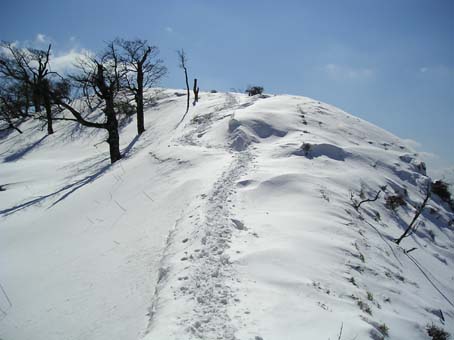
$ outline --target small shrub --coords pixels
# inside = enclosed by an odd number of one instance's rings
[[[211,90],[210,93],[217,93],[219,91],[215,90]]]
[[[366,188],[364,183],[362,183],[361,186],[359,194],[359,197],[364,200],[365,198],[366,200],[366,196],[365,192]]]
[[[365,263],[365,258],[363,254],[361,253],[359,253],[359,257],[362,262]]]
[[[427,232],[430,237],[432,241],[435,241],[435,232],[434,234],[433,230],[428,230],[428,232]]]
[[[367,294],[367,298],[369,301],[373,301],[374,299],[373,294],[372,293],[368,291]]]
[[[432,192],[438,195],[441,199],[445,201],[449,201],[451,198],[451,193],[449,192],[448,185],[447,183],[441,180],[436,180],[438,181],[433,182],[431,188]]]
[[[381,216],[379,212],[377,210],[375,213],[374,220],[378,222],[381,221]]]
[[[389,195],[391,196],[387,196],[385,200],[385,206],[389,209],[396,211],[397,208],[401,206],[405,206],[406,204],[405,200],[404,199],[401,195]]]
[[[359,301],[358,299],[357,304],[362,311],[368,313],[366,314],[372,315],[372,311],[369,305],[366,303],[360,300]]]
[[[301,147],[301,149],[305,152],[303,153],[307,156],[311,150],[312,149],[312,145],[309,143],[303,143]]]
[[[452,207],[454,207],[454,201],[451,196],[448,183],[445,182],[441,180],[436,180],[438,181],[433,182],[431,186],[431,191],[441,198],[441,200],[448,203]]]
[[[264,88],[260,86],[248,86],[248,87],[245,92],[249,95],[247,96],[252,96],[260,94],[261,96],[262,92],[263,94]]]
[[[438,327],[433,324],[426,326],[426,330],[428,334],[432,339],[433,340],[446,340],[450,339],[450,334],[445,331],[440,327]]]
[[[401,196],[403,197],[407,197],[409,196],[408,191],[409,190],[405,187],[403,187],[401,192]]]
[[[320,188],[320,193],[322,198],[328,202],[330,202],[329,194],[325,191],[327,190],[321,189]]]
[[[381,332],[384,337],[388,337],[389,335],[389,327],[384,323],[378,326],[378,330]]]

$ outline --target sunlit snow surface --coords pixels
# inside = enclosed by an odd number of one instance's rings
[[[125,158],[110,167],[104,131],[80,127],[68,121],[56,121],[55,134],[47,137],[39,120],[22,124],[23,135],[14,132],[0,139],[0,241],[0,340],[119,339],[123,340],[210,339],[337,339],[342,327],[342,339],[381,339],[385,323],[390,339],[427,339],[426,326],[432,323],[454,334],[454,216],[437,196],[433,196],[420,219],[417,231],[398,246],[392,240],[400,236],[424,198],[423,188],[429,179],[416,155],[404,142],[387,132],[334,107],[309,98],[292,96],[249,96],[232,93],[201,93],[199,102],[178,126],[186,106],[182,90],[153,90],[148,93],[158,98],[146,111],[146,132],[137,139],[135,119],[122,118],[121,143]],[[403,194],[408,205],[393,211],[385,207],[385,196]],[[387,187],[377,201],[365,203],[356,211],[351,201],[372,198],[383,185]]]

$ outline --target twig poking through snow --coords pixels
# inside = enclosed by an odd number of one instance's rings
[[[342,336],[343,326],[343,322],[341,323],[340,332],[338,338],[338,340],[341,340]]]
[[[6,299],[10,307],[12,307],[12,303],[11,300],[10,300],[8,295],[4,289],[1,283],[0,284],[0,288]]]
[[[153,200],[146,192],[142,191],[142,192],[149,200],[153,202]]]
[[[354,204],[354,207],[357,211],[359,209],[362,204],[368,202],[372,202],[376,201],[379,197],[380,194],[382,190],[380,190],[382,189],[378,190],[374,198],[372,199],[365,199],[361,201],[358,204]]]
[[[118,207],[124,211],[124,212],[128,211],[123,207],[115,200],[114,201]]]

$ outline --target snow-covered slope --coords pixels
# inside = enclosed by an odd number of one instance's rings
[[[429,179],[413,151],[393,135],[336,108],[305,97],[287,96],[248,96],[232,93],[203,93],[199,102],[179,126],[186,103],[181,91],[163,90],[146,112],[147,131],[137,139],[134,120],[124,119],[120,137],[125,158],[110,167],[104,133],[63,122],[57,123],[55,135],[46,137],[38,122],[23,123],[24,135],[11,134],[0,139],[0,184],[4,190],[0,194],[0,340],[113,339],[264,339],[338,339],[340,331],[342,339],[379,339],[387,334],[390,339],[428,339],[425,327],[432,323],[454,334],[454,216],[437,196],[433,196],[420,218],[417,231],[398,246],[392,240],[400,236],[424,198],[423,189]],[[385,207],[385,197],[401,193],[407,204],[393,211]],[[386,189],[375,202],[366,202],[357,210],[352,203],[372,197],[386,185]]]

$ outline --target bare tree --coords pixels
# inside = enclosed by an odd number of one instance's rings
[[[16,82],[18,86],[31,88],[32,98],[36,114],[41,111],[41,106],[44,105],[46,113],[48,135],[53,133],[52,116],[52,105],[50,95],[50,88],[51,84],[50,77],[51,73],[49,67],[51,45],[49,44],[47,50],[29,49],[22,49],[17,47],[13,44],[4,42],[0,45],[4,53],[0,53],[0,74],[2,77]]]
[[[185,114],[182,119],[183,120],[185,115],[187,114],[189,109],[190,98],[190,94],[188,78],[187,69],[187,58],[184,49],[180,49],[182,50],[177,51],[179,63],[179,67],[183,69],[185,74],[185,78],[187,93],[187,105]]]
[[[70,111],[75,118],[61,118],[59,119],[73,120],[85,126],[93,128],[105,129],[108,135],[107,142],[109,145],[111,163],[118,161],[121,157],[119,145],[119,136],[117,115],[115,101],[122,88],[121,80],[124,76],[120,67],[118,56],[112,44],[109,44],[107,50],[99,57],[88,57],[79,61],[78,66],[79,72],[68,77],[75,89],[72,92],[73,97],[52,91],[52,98],[59,106]],[[104,121],[95,121],[89,120],[87,116],[93,112],[92,101],[96,101],[104,114]],[[79,97],[79,105],[73,100]]]
[[[159,51],[157,47],[148,45],[147,40],[128,40],[116,39],[112,48],[117,44],[121,49],[120,59],[125,69],[125,86],[133,95],[136,106],[137,122],[137,127],[139,135],[145,131],[144,122],[144,88],[156,85],[162,77],[166,74],[167,70],[163,64],[162,60],[157,58]]]
[[[423,201],[420,205],[416,207],[416,211],[414,216],[412,220],[408,226],[405,231],[399,238],[395,240],[396,244],[400,245],[400,243],[404,238],[409,236],[416,230],[415,223],[423,211],[431,195],[431,186],[430,181],[425,190],[425,197]]]

